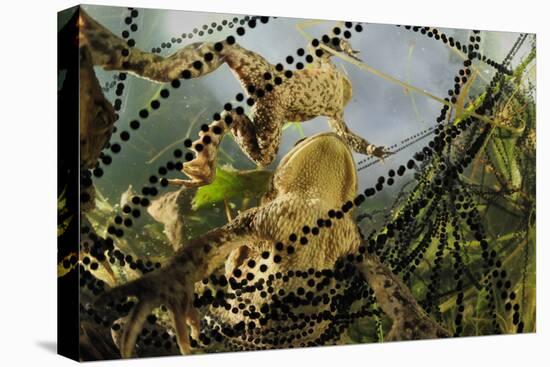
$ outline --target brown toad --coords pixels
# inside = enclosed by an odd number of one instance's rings
[[[315,40],[307,47],[311,50],[311,64],[304,69],[291,71],[271,64],[260,55],[237,44],[231,36],[220,42],[199,42],[188,45],[168,57],[148,53],[136,48],[129,48],[124,40],[116,36],[81,10],[81,45],[89,48],[93,57],[93,63],[108,70],[124,70],[143,78],[162,83],[183,79],[196,78],[213,72],[223,64],[227,64],[241,84],[248,97],[247,103],[252,106],[250,116],[245,115],[243,108],[228,108],[204,130],[199,133],[200,138],[189,145],[196,153],[196,157],[183,165],[183,171],[191,180],[173,179],[170,183],[188,186],[201,186],[213,181],[218,147],[226,132],[230,130],[245,154],[258,165],[265,166],[273,161],[278,151],[284,124],[290,121],[301,122],[320,116],[328,117],[330,126],[356,152],[382,157],[389,153],[382,147],[375,146],[349,130],[344,120],[344,109],[353,94],[350,80],[331,62],[332,53],[321,50],[319,41]],[[355,58],[356,53],[347,41],[335,37],[325,44],[335,51],[345,53]]]
[[[98,305],[113,304],[127,297],[136,297],[138,301],[126,319],[124,329],[118,340],[122,357],[131,357],[139,334],[148,315],[161,304],[167,306],[181,352],[190,353],[189,324],[194,341],[200,339],[201,327],[199,314],[194,304],[195,292],[202,287],[202,280],[221,270],[229,281],[224,284],[228,308],[211,306],[204,317],[216,320],[223,332],[224,324],[229,326],[224,336],[231,341],[225,345],[249,349],[314,345],[309,343],[323,338],[323,334],[336,315],[340,296],[335,278],[321,282],[321,277],[312,284],[306,281],[307,277],[296,276],[289,280],[276,274],[314,274],[311,270],[334,269],[338,260],[350,254],[357,254],[361,239],[351,210],[329,224],[326,219],[322,226],[318,220],[325,217],[328,211],[355,197],[357,185],[356,171],[351,151],[341,137],[333,133],[322,133],[299,142],[283,159],[273,175],[270,187],[260,206],[242,212],[230,222],[184,244],[167,265],[161,269],[109,291],[99,300]],[[357,279],[363,284],[366,277],[381,307],[394,321],[393,338],[398,339],[404,335],[409,338],[444,336],[445,332],[425,315],[408,290],[374,255],[365,254],[365,259],[357,269],[364,274]],[[311,301],[318,295],[322,302],[300,302],[290,311],[274,311],[279,296],[292,294],[303,295],[311,291]],[[232,285],[245,278],[264,288],[266,296],[258,289],[253,292],[233,292],[237,297],[228,297],[232,292]],[[296,315],[301,319],[310,320],[308,328],[300,329],[302,320],[297,321],[286,315]],[[308,233],[308,242],[292,238],[293,233]],[[236,325],[247,325],[244,329]],[[321,290],[316,286],[322,283]]]

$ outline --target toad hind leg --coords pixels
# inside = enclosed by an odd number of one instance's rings
[[[92,56],[92,61],[94,65],[100,66],[106,70],[116,70],[125,71],[146,79],[160,83],[164,83],[179,79],[197,78],[208,74],[216,70],[225,63],[238,77],[240,82],[247,87],[262,79],[266,72],[274,73],[274,67],[261,56],[238,45],[233,38],[229,37],[225,40],[218,42],[198,42],[187,45],[174,53],[166,57],[143,51],[136,47],[129,47],[127,41],[117,36],[95,20],[81,9],[79,21],[79,39],[81,47],[88,47]]]
[[[194,78],[211,73],[225,62],[225,54],[230,46],[226,41],[216,43],[208,42],[199,42],[190,44],[169,56],[165,57],[140,50],[136,47],[129,47],[126,42],[89,16],[85,11],[80,10],[79,27],[79,38],[81,47],[86,46],[90,51],[94,65],[100,66],[107,70],[116,70],[125,71],[149,80],[161,83],[169,82],[181,78]]]
[[[196,187],[206,185],[210,183],[214,180],[219,146],[225,134],[231,129],[235,140],[245,154],[255,163],[261,166],[265,166],[272,162],[277,152],[278,143],[280,139],[280,128],[270,134],[274,137],[264,140],[258,140],[257,123],[259,121],[254,121],[243,113],[240,114],[234,111],[225,111],[221,114],[219,119],[215,120],[199,132],[199,139],[192,142],[190,147],[195,153],[195,157],[189,161],[183,164],[182,172],[186,174],[190,179],[173,179],[167,180],[170,184],[189,187]],[[268,126],[280,126],[280,124],[273,124],[269,122]],[[261,121],[261,125],[265,125],[265,121]]]

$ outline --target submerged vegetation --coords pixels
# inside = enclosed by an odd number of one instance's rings
[[[384,248],[380,252],[396,273],[401,273],[415,296],[434,317],[456,336],[536,331],[535,253],[536,178],[535,169],[536,144],[535,91],[532,77],[536,52],[533,44],[530,50],[511,75],[495,78],[491,81],[490,90],[475,94],[468,93],[471,85],[467,84],[460,94],[458,106],[466,95],[473,100],[464,109],[469,110],[485,105],[491,106],[493,121],[469,130],[453,143],[442,149],[442,154],[427,165],[417,168],[416,185],[393,204],[391,213],[384,213],[384,228],[370,238],[384,238]],[[471,123],[458,111],[448,110],[444,118],[449,121],[448,128],[439,130],[443,140],[446,134],[456,135],[461,127]],[[405,232],[396,237],[391,233],[401,218],[410,221],[411,211],[419,211]],[[373,330],[375,320],[360,323],[354,332],[358,340],[364,340],[363,334],[368,335],[367,328]],[[507,58],[511,58],[527,37],[521,35]],[[491,97],[494,92],[499,98]]]

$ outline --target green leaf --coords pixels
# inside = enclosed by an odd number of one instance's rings
[[[238,171],[229,166],[217,167],[215,180],[209,185],[203,186],[198,189],[192,202],[192,209],[196,210],[211,204],[238,197],[256,197],[262,195],[266,190],[271,175],[271,171],[261,170]]]

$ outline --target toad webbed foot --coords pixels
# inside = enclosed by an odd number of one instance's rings
[[[186,174],[191,179],[169,179],[168,182],[173,185],[189,187],[198,187],[210,184],[214,179],[215,177],[217,146],[209,145],[202,150],[195,158],[190,161],[183,164],[182,172]]]
[[[167,180],[170,184],[189,187],[197,187],[207,185],[214,181],[216,170],[216,165],[219,147],[225,134],[231,130],[235,141],[250,160],[262,167],[272,162],[276,155],[280,137],[280,129],[275,129],[267,143],[260,146],[257,133],[256,123],[263,125],[272,121],[265,117],[257,123],[242,111],[236,110],[225,111],[221,114],[215,114],[214,121],[207,125],[203,125],[199,133],[199,138],[193,142],[187,141],[185,146],[196,153],[190,156],[185,156],[187,162],[183,164],[182,170],[189,178],[188,180],[178,179]],[[280,126],[274,121],[275,126]]]
[[[191,152],[190,160],[186,155],[187,162],[183,164],[181,171],[186,174],[189,178],[188,180],[180,179],[171,179],[167,181],[173,185],[192,187],[198,187],[206,185],[210,183],[214,180],[216,171],[216,164],[219,146],[225,134],[229,130],[229,126],[233,123],[232,113],[225,113],[208,125],[203,125],[199,134],[199,138],[193,142],[187,141],[186,146],[195,152],[194,157]]]

